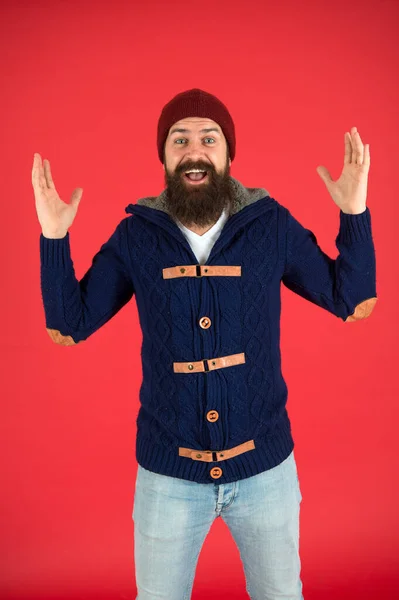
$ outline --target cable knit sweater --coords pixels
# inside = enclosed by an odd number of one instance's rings
[[[281,372],[280,339],[281,284],[347,323],[368,318],[377,300],[375,255],[369,207],[361,214],[351,215],[340,212],[336,244],[339,254],[335,261],[322,251],[314,234],[298,222],[293,215],[263,188],[247,188],[231,176],[230,180],[233,202],[230,214],[205,263],[199,264],[186,238],[167,210],[164,190],[159,196],[143,198],[125,208],[126,214],[94,257],[90,267],[80,281],[76,279],[70,249],[70,233],[61,239],[49,239],[40,234],[41,286],[47,332],[55,343],[68,346],[80,344],[107,322],[134,296],[136,301],[143,338],[141,352],[143,378],[139,394],[140,406],[137,418],[136,459],[146,470],[202,483],[227,483],[254,475],[280,464],[294,448],[290,422],[286,409],[287,387]]]

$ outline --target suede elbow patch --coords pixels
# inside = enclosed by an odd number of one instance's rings
[[[46,330],[52,340],[53,341],[58,344],[64,346],[68,346],[77,345],[77,344],[70,335],[66,336],[62,335],[59,330],[46,328]]]
[[[365,300],[357,305],[353,314],[347,317],[346,322],[351,322],[360,320],[369,317],[369,316],[373,310],[375,305],[377,301],[377,297],[373,297]]]

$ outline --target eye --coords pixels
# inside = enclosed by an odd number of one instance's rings
[[[183,142],[185,138],[178,138],[174,141],[175,145],[176,143],[182,141],[183,139]],[[203,138],[206,140],[213,140],[214,143],[215,141],[215,139],[211,137]]]

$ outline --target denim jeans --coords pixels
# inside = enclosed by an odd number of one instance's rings
[[[203,484],[151,472],[138,465],[133,509],[135,566],[137,593],[136,600],[190,600],[199,555],[207,534],[216,518],[221,517],[227,525],[238,548],[244,570],[247,591],[251,600],[303,600],[300,572],[301,564],[299,554],[299,521],[300,505],[302,498],[295,459],[293,451],[284,461],[277,466],[260,474],[231,483],[221,484],[216,483]],[[215,599],[219,596],[215,590]]]

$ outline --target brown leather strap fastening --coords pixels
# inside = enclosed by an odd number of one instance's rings
[[[217,265],[180,265],[173,267],[165,268],[162,270],[164,279],[180,277],[224,276],[241,276],[241,266]]]
[[[228,450],[214,451],[207,450],[203,451],[189,448],[179,447],[179,456],[182,456],[196,460],[207,462],[217,462],[232,458],[244,452],[255,449],[255,445],[254,440],[250,440]]]
[[[240,364],[245,363],[245,353],[239,353],[230,355],[191,362],[173,362],[173,371],[177,373],[182,373],[205,372]]]

